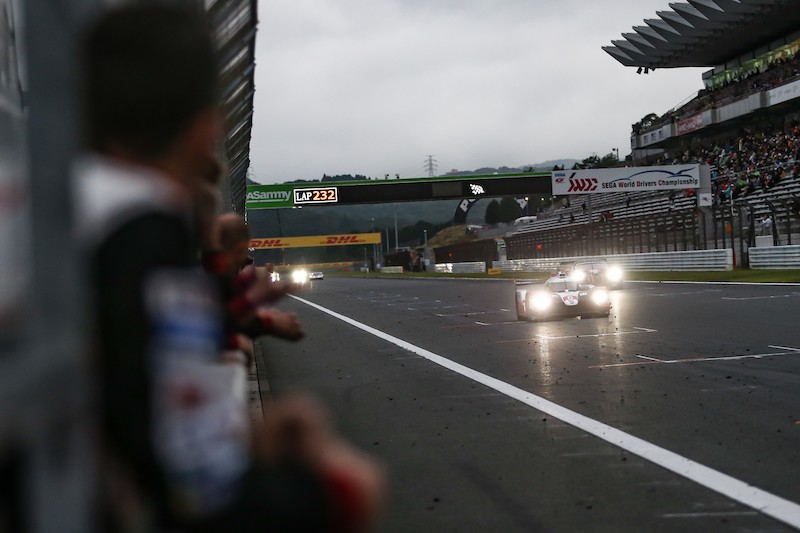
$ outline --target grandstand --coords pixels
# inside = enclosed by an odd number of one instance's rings
[[[781,245],[799,242],[797,223],[800,206],[800,58],[800,11],[793,0],[691,0],[687,3],[670,3],[671,10],[661,12],[603,49],[622,64],[645,74],[657,68],[708,67],[697,95],[677,107],[632,125],[630,165],[708,163],[712,178],[712,206],[698,207],[695,191],[619,193],[572,196],[568,204],[559,203],[533,221],[516,227],[507,237],[510,253],[545,256],[581,251],[598,252],[585,245],[609,233],[673,231],[673,235],[664,239],[663,247],[694,249],[701,247],[733,247],[735,238],[743,251],[756,244],[757,222],[768,214],[774,222],[771,242],[763,244]],[[637,236],[628,234],[628,245],[615,248],[609,253],[624,253],[637,250],[629,244]],[[681,244],[680,234],[690,229],[696,237]],[[653,251],[653,246],[641,247],[638,251]],[[548,241],[559,246],[541,246]],[[565,240],[576,241],[571,248]],[[663,248],[657,241],[654,250]]]

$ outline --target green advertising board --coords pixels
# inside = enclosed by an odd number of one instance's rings
[[[279,185],[248,185],[246,199],[246,209],[259,209],[282,208],[286,207],[290,208],[294,206],[292,193],[294,186],[290,184],[283,184]]]

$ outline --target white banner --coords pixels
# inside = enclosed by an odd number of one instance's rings
[[[793,82],[768,91],[768,106],[772,106],[800,97],[800,80]]]
[[[553,195],[583,194],[611,192],[627,192],[699,188],[700,184],[699,164],[641,167],[630,167],[606,169],[554,171],[551,177]]]

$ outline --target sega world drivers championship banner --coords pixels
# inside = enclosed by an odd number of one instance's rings
[[[628,167],[608,169],[554,171],[551,177],[553,195],[581,194],[611,192],[629,192],[700,188],[700,165],[696,164],[681,165],[642,167]]]

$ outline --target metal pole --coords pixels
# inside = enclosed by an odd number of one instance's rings
[[[399,249],[398,229],[397,216],[397,204],[395,204],[394,207],[394,218],[395,240],[395,249]]]

